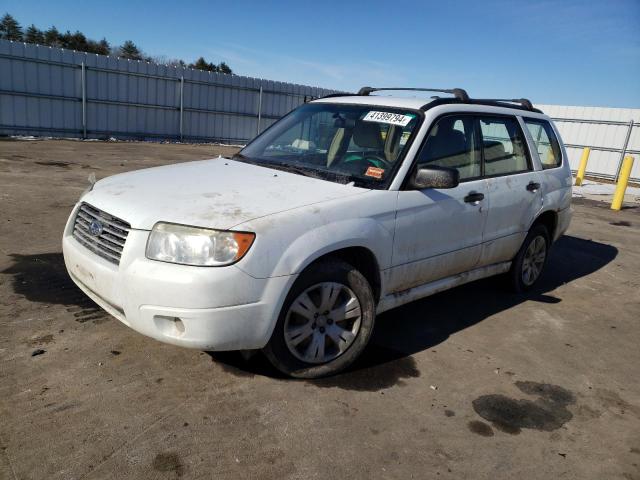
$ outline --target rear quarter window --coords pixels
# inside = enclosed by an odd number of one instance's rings
[[[525,118],[524,121],[531,135],[536,147],[543,169],[555,168],[561,166],[562,160],[560,146],[554,131],[549,122],[540,120],[529,119]]]

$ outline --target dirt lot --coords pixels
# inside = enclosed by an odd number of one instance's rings
[[[0,478],[261,478],[268,479],[363,478],[482,478],[640,479],[640,329],[638,323],[640,307],[640,208],[613,213],[602,203],[579,201],[571,230],[557,244],[539,290],[525,297],[506,293],[495,278],[471,284],[383,314],[366,357],[347,373],[320,381],[293,381],[277,376],[259,356],[246,363],[236,353],[210,354],[165,345],[139,335],[97,309],[67,278],[59,245],[64,222],[92,171],[100,178],[118,172],[171,162],[211,157],[234,149],[206,146],[58,141],[4,141],[0,144]]]

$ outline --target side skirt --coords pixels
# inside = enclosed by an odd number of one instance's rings
[[[508,261],[479,268],[445,278],[432,282],[390,294],[382,298],[378,304],[377,313],[379,314],[385,311],[419,299],[441,292],[460,285],[484,278],[504,273],[509,271],[512,262]]]

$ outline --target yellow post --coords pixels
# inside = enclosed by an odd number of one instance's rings
[[[590,148],[586,146],[583,151],[581,158],[579,167],[576,176],[575,186],[581,186],[586,170],[588,160],[590,153]]]
[[[622,206],[626,189],[631,172],[634,160],[635,159],[629,155],[625,157],[620,171],[619,178],[611,206],[611,209],[616,210],[620,210]]]

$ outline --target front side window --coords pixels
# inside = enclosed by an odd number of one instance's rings
[[[364,105],[349,105],[321,103],[311,103],[302,106],[275,124],[238,153],[235,159],[268,167],[275,168],[343,183],[352,182],[374,188],[383,188],[389,184],[409,144],[409,140],[421,121],[422,115],[416,111]]]
[[[482,135],[483,154],[485,163],[485,176],[491,176],[522,172],[529,170],[529,164],[525,150],[524,140],[522,132],[516,119],[509,117],[480,117],[479,122]]]
[[[442,118],[431,128],[417,162],[419,167],[424,166],[438,166],[458,169],[460,181],[481,176],[481,155],[477,148],[476,135],[474,125],[475,119],[471,116],[460,115],[462,116],[451,115]]]
[[[534,141],[543,169],[555,168],[561,166],[561,152],[559,143],[555,134],[549,122],[545,121],[529,119],[525,118],[524,121]]]

